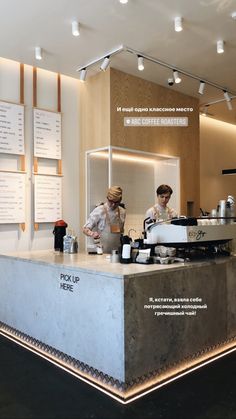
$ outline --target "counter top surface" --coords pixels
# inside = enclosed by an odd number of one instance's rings
[[[107,276],[113,276],[123,278],[148,274],[149,275],[158,272],[169,270],[176,270],[202,266],[208,264],[222,263],[231,258],[232,257],[222,257],[198,261],[184,262],[185,263],[178,262],[166,265],[158,264],[143,264],[133,263],[127,264],[115,263],[111,263],[110,259],[110,255],[102,254],[104,255],[89,255],[85,253],[70,254],[58,253],[50,249],[51,250],[30,251],[5,253],[1,254],[0,257],[9,258],[16,260],[21,260],[32,263],[43,264],[71,269],[101,274],[102,273]]]

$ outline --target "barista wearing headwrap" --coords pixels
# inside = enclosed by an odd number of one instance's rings
[[[122,189],[118,186],[113,186],[108,189],[107,196],[107,200],[105,204],[102,204],[95,208],[90,214],[83,228],[83,233],[88,236],[94,239],[100,239],[101,243],[103,246],[103,251],[106,253],[111,253],[112,249],[118,249],[120,242],[120,236],[124,231],[124,225],[125,221],[126,213],[125,209],[119,205],[121,201],[122,197]]]

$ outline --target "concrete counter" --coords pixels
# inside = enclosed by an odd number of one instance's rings
[[[139,276],[155,274],[162,271],[174,271],[182,269],[211,265],[224,263],[230,259],[221,257],[222,258],[207,259],[199,261],[183,262],[176,262],[172,264],[145,264],[133,263],[127,264],[115,263],[111,263],[110,259],[110,255],[102,254],[104,255],[89,255],[86,253],[68,254],[55,252],[51,249],[42,251],[16,252],[1,254],[1,258],[6,258],[24,261],[31,263],[55,266],[59,266],[66,269],[74,269],[86,272],[91,272],[94,274],[98,274],[102,273],[104,275],[120,278],[126,278],[134,276]]]
[[[218,353],[225,353],[235,347],[236,323],[236,257],[220,258],[203,262],[179,263],[168,265],[112,264],[105,255],[67,254],[57,254],[50,250],[0,255],[1,272],[0,279],[1,292],[0,297],[0,332],[10,338],[54,362],[81,378],[87,380],[125,403],[148,388],[160,385],[184,371],[190,371],[193,366],[204,364],[206,359],[214,359]]]
[[[104,255],[89,255],[86,253],[69,254],[57,253],[52,250],[46,251],[18,252],[3,254],[0,256],[7,258],[11,258],[19,260],[24,260],[30,263],[43,264],[54,266],[60,266],[67,269],[74,269],[87,272],[98,273],[109,276],[114,276],[122,278],[134,275],[140,275],[147,274],[161,270],[172,269],[177,269],[182,266],[185,266],[185,263],[177,263],[168,265],[152,264],[139,264],[133,263],[127,264],[115,263],[111,263],[110,259],[110,255],[102,254]]]

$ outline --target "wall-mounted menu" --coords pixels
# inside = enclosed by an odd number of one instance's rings
[[[35,108],[33,116],[34,122],[34,156],[37,157],[56,159],[61,159],[61,114],[59,113],[38,109]]]
[[[25,154],[24,145],[24,106],[22,105],[16,104],[0,101],[0,153],[4,153],[24,155]]]
[[[15,223],[25,223],[25,174],[21,173],[8,173],[0,172],[0,224]]]
[[[50,222],[54,222],[62,218],[62,178],[57,176],[41,175],[35,175],[34,205],[35,213],[35,223]]]

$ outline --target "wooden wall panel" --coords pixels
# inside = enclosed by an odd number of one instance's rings
[[[109,69],[106,73],[102,72],[96,76],[88,78],[85,83],[81,82],[80,91],[81,102],[80,107],[80,111],[81,119],[80,117],[81,135],[81,151],[85,151],[91,149],[109,145],[110,141],[110,73]]]
[[[222,169],[229,169],[236,168],[236,125],[231,124],[208,117],[201,116],[200,120],[201,132],[200,162],[201,162],[200,170],[201,200],[201,207],[208,212],[217,207],[219,200],[226,199],[228,195],[232,195],[236,198],[236,179],[235,175],[222,175]]]
[[[187,201],[194,202],[194,214],[199,215],[199,197],[200,193],[199,180],[199,110],[198,99],[176,92],[172,89],[163,87],[156,84],[111,68],[111,84],[110,88],[111,94],[110,110],[111,114],[111,145],[161,154],[176,156],[180,157],[181,179],[181,212],[187,214]],[[129,116],[136,117],[154,117],[167,116],[182,117],[187,116],[189,119],[189,127],[124,127],[124,118]],[[117,111],[119,107],[130,108],[128,107],[147,108],[155,107],[182,108],[193,108],[194,112],[170,112],[166,113],[144,112],[140,114],[136,112],[127,113]]]
[[[81,85],[80,93],[81,101],[80,108],[81,144],[80,148],[81,198],[85,198],[84,179],[84,172],[85,150],[111,145],[149,152],[180,157],[181,187],[181,212],[187,215],[187,201],[192,202],[193,215],[199,215],[199,198],[200,194],[199,173],[199,110],[198,99],[179,93],[173,90],[111,68],[107,72],[102,72],[95,76],[88,78],[86,82]],[[137,112],[127,113],[117,112],[117,107],[148,107],[193,108],[193,112],[156,113],[142,112],[141,116],[174,116],[187,116],[189,120],[189,127],[124,127],[123,120],[124,116],[140,116]],[[84,212],[81,211],[81,218],[84,222]]]
[[[79,87],[80,99],[80,113],[79,117],[80,121],[80,201],[82,204],[80,210],[80,225],[82,226],[85,221],[85,199],[86,195],[85,190],[85,151],[110,145],[110,69],[105,72],[102,72],[95,76],[89,77],[85,83],[81,82]],[[84,246],[84,237],[81,235],[80,245]]]

